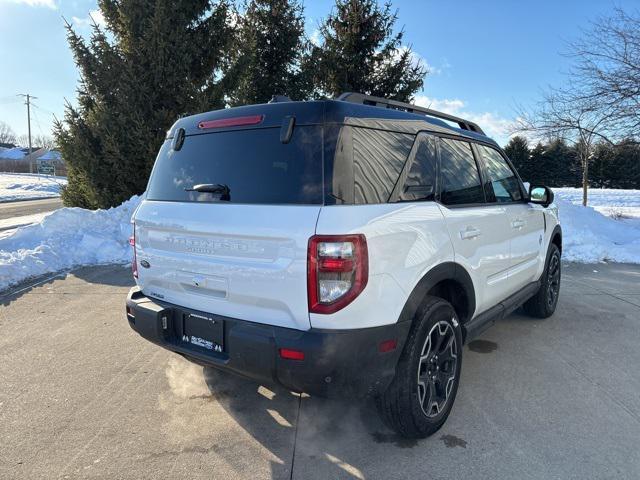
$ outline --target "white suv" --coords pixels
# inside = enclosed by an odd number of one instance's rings
[[[536,317],[549,317],[556,307],[560,283],[561,232],[551,190],[535,185],[528,193],[506,155],[473,122],[415,106],[359,94],[345,94],[335,101],[294,102],[281,99],[265,104],[221,110],[183,118],[171,128],[157,158],[144,199],[134,215],[134,274],[137,283],[128,296],[126,310],[130,326],[145,338],[198,363],[236,372],[263,382],[276,382],[294,391],[320,395],[358,393],[376,396],[384,420],[403,436],[424,437],[436,431],[446,420],[456,395],[464,343],[519,306]]]

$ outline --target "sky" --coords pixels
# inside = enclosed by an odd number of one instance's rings
[[[571,62],[566,54],[569,42],[580,37],[589,24],[618,7],[631,11],[640,9],[640,0],[539,0],[532,2],[509,0],[463,0],[453,1],[431,0],[394,0],[393,5],[398,11],[397,27],[405,30],[405,42],[430,68],[423,91],[416,95],[416,103],[462,116],[476,122],[502,145],[508,140],[508,127],[515,117],[518,106],[532,107],[548,85],[561,85]],[[66,40],[63,17],[70,21],[80,33],[89,34],[89,14],[99,23],[101,19],[95,0],[0,0],[0,121],[7,122],[18,135],[27,133],[27,118],[24,100],[16,95],[28,93],[36,97],[32,111],[32,134],[50,134],[54,117],[63,118],[65,99],[74,104],[78,75]],[[309,37],[317,35],[318,24],[331,10],[334,0],[305,0],[304,5]]]

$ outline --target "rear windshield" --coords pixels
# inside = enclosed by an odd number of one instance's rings
[[[228,186],[228,194],[224,202],[252,204],[321,204],[323,199],[322,176],[322,128],[318,126],[297,126],[289,143],[281,143],[280,138],[280,128],[269,128],[211,133],[187,136],[181,149],[174,152],[170,140],[165,141],[158,156],[148,187],[147,198],[151,200],[190,202],[219,202],[223,196],[219,193],[188,191],[196,185],[208,184]]]

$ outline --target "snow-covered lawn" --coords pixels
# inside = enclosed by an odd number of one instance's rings
[[[558,188],[553,190],[556,196],[563,232],[563,256],[565,260],[587,263],[592,263],[604,261],[640,263],[640,190],[592,189],[588,192],[588,207],[582,207],[582,188]]]
[[[134,197],[120,206],[107,210],[90,211],[77,208],[64,208],[47,215],[37,223],[19,228],[5,238],[0,238],[0,291],[30,277],[72,268],[76,266],[115,263],[128,264],[131,259],[131,250],[128,241],[131,231],[130,218],[140,199]],[[640,263],[640,190],[591,190],[589,198],[593,207],[580,207],[581,193],[580,189],[554,189],[563,229],[563,256],[566,260],[590,263],[605,261]],[[627,213],[617,215],[621,208]]]
[[[35,198],[56,197],[60,195],[60,190],[62,186],[66,185],[67,181],[66,177],[52,176],[48,175],[26,174],[0,173],[0,202],[15,200],[27,200]]]
[[[76,266],[118,263],[125,264],[131,262],[131,248],[128,243],[131,232],[130,219],[139,201],[139,197],[134,197],[116,208],[92,211],[78,208],[62,208],[49,214],[38,223],[19,228],[10,236],[0,239],[0,291],[27,278],[71,268]]]

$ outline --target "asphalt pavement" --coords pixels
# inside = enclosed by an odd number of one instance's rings
[[[399,438],[381,424],[371,404],[299,396],[273,386],[261,386],[241,378],[198,367],[142,339],[130,329],[124,317],[124,298],[132,282],[129,270],[121,266],[86,268],[0,294],[0,478],[115,478],[327,479],[452,478],[489,479],[640,479],[640,265],[564,265],[562,291],[556,315],[542,322],[515,314],[497,324],[464,349],[460,389],[451,416],[441,431],[427,440],[415,441]]]
[[[62,207],[62,202],[59,197],[50,198],[33,200],[18,201],[4,202],[0,202],[0,220],[9,219],[14,217],[18,217],[34,215],[39,213],[43,213],[55,210]]]

